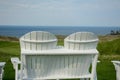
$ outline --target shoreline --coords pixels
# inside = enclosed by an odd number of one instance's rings
[[[52,26],[54,27],[50,26],[38,26],[40,27],[36,26],[31,26],[33,27],[25,26],[27,27],[21,26],[17,26],[11,27],[13,26],[9,27],[11,26],[0,26],[0,35],[7,36],[13,36],[19,38],[23,35],[29,32],[34,31],[46,31],[52,33],[56,35],[62,35],[66,36],[76,32],[92,32],[99,36],[102,35],[103,36],[111,33],[112,30],[113,33],[120,30],[120,27],[89,27],[91,26],[85,27],[81,27],[83,26],[79,27],[71,27],[67,26],[69,27],[60,26],[56,27]]]
[[[98,38],[99,38],[99,42],[103,42],[115,40],[115,39],[119,39],[120,37],[120,35],[99,35]],[[19,38],[11,36],[4,36],[0,35],[0,41],[19,41]],[[55,35],[58,39],[59,40],[63,40],[68,36],[66,35]]]

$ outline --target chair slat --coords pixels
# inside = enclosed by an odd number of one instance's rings
[[[20,40],[21,49],[24,50],[30,50],[35,51],[38,50],[36,51],[43,50],[47,50],[51,49],[56,48],[57,42],[57,38],[52,34],[48,32],[42,31],[33,31],[31,32],[30,32],[21,37]]]
[[[89,72],[88,71],[90,70],[88,70],[90,66],[91,63],[90,63],[92,59],[90,56],[91,55],[83,55],[77,56],[73,55],[69,55],[63,56],[65,55],[61,56],[63,55],[59,56],[49,56],[45,55],[47,56],[33,55],[30,55],[26,56],[26,61],[28,62],[22,63],[27,65],[27,73],[25,73],[27,77],[28,76],[30,78],[37,77],[35,78],[47,77],[54,76],[58,76],[59,74],[59,77],[72,77],[70,76],[74,77],[81,76],[86,74],[86,76]],[[86,62],[85,60],[86,58]],[[39,73],[39,77],[38,75]]]
[[[66,49],[79,50],[83,50],[96,49],[97,43],[98,43],[98,39],[96,35],[94,33],[88,32],[77,32],[75,33],[74,33],[70,35],[64,39],[64,46]]]

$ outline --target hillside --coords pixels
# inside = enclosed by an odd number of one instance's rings
[[[0,41],[18,41],[18,38],[14,37],[4,36],[0,36]]]
[[[120,35],[107,35],[105,36],[99,36],[100,42],[99,41],[98,46],[97,48],[99,52],[99,57],[100,63],[98,63],[97,68],[97,70],[98,80],[116,80],[115,77],[116,77],[115,74],[115,70],[113,64],[110,62],[113,60],[120,60]],[[20,45],[18,41],[19,39],[15,37],[10,37],[0,36],[0,61],[2,61],[6,62],[5,68],[4,79],[2,80],[14,80],[14,76],[15,78],[13,67],[10,60],[11,57],[20,57]],[[64,41],[63,43],[64,39],[66,36],[57,35],[58,40],[58,44],[61,45],[65,44],[64,43]]]
[[[112,40],[119,39],[120,37],[120,35],[106,35],[104,36],[99,36],[100,43],[101,42],[112,41]]]
[[[117,39],[119,39],[120,37],[120,35],[107,35],[103,36],[97,36],[99,37],[99,41],[102,42],[111,41]],[[19,41],[19,39],[15,37],[5,36],[0,36],[0,41]],[[60,35],[56,35],[59,41],[63,41],[66,36]]]

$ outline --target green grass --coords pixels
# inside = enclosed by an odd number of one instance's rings
[[[4,79],[5,80],[14,80],[14,72],[13,67],[10,60],[11,57],[18,56],[19,58],[20,52],[19,43],[17,42],[4,41],[0,41],[0,61],[6,62],[5,68]]]
[[[115,71],[113,64],[112,65],[111,60],[120,60],[120,39],[116,39],[112,41],[101,42],[99,43],[97,48],[99,51],[100,52],[99,59],[102,62],[98,63],[97,67],[98,79],[99,80],[116,80]],[[15,73],[14,72],[13,67],[10,61],[10,58],[13,57],[20,57],[20,51],[19,42],[15,41],[17,42],[13,41],[0,41],[0,61],[6,62],[5,69],[4,80],[14,80]],[[63,40],[61,39],[58,44],[61,45],[63,45]]]
[[[98,45],[98,48],[97,48],[99,51],[101,55],[120,55],[120,38],[118,39],[116,39],[112,41],[102,42],[101,41]]]
[[[115,70],[113,64],[109,61],[105,60],[107,61],[101,61],[99,64],[98,62],[97,69],[98,80],[116,80],[116,77],[115,73],[116,75]]]

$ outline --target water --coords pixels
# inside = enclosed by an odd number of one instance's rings
[[[19,37],[18,38],[20,37],[28,32],[33,31],[47,31],[52,33],[56,35],[70,35],[72,33],[80,31],[87,31],[92,32],[98,35],[105,35],[110,33],[111,31],[112,30],[117,31],[115,30],[120,30],[120,27],[113,27],[115,26],[111,27],[88,27],[90,26],[86,27],[88,26],[82,27],[84,26],[77,27],[73,27],[65,26],[67,27],[63,26],[2,26],[1,24],[0,29],[0,35],[5,36]]]

